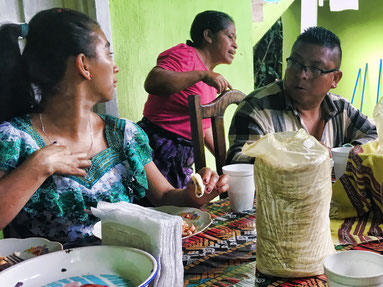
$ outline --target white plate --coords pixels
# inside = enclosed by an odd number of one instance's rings
[[[63,248],[62,243],[50,241],[44,238],[32,237],[31,238],[19,239],[13,238],[9,238],[0,240],[0,256],[6,256],[17,252],[19,257],[25,260],[41,255],[52,252],[62,250]]]
[[[154,257],[148,253],[141,250],[127,247],[113,246],[89,246],[55,252],[34,258],[20,263],[0,272],[0,278],[1,286],[15,286],[30,287],[41,286],[70,287],[79,286],[83,284],[95,284],[111,286],[131,287],[132,286],[147,286],[155,276],[158,270],[158,266]],[[76,286],[76,282],[82,282]]]
[[[197,230],[194,234],[187,236],[183,236],[182,239],[184,239],[195,235],[201,232],[207,228],[212,222],[211,215],[207,212],[201,211],[200,209],[189,207],[166,206],[154,207],[154,209],[171,215],[177,215],[181,216],[186,223],[190,224],[194,224]]]
[[[202,211],[196,208],[187,207],[165,206],[161,206],[153,208],[153,209],[173,215],[178,215],[182,217],[188,224],[192,223],[197,228],[197,232],[191,235],[182,237],[184,239],[195,235],[201,232],[207,228],[212,222],[211,215],[207,212]],[[94,225],[93,231],[93,235],[101,239],[101,220]]]

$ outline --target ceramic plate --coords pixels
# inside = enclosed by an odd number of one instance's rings
[[[63,246],[58,242],[53,242],[44,238],[32,237],[31,238],[19,239],[13,238],[9,238],[0,240],[0,256],[6,256],[12,254],[16,252],[19,257],[25,260],[41,255],[52,252],[62,250]]]
[[[201,232],[207,228],[212,222],[211,215],[207,212],[201,211],[200,209],[188,207],[165,206],[161,206],[159,207],[155,207],[154,209],[168,214],[181,216],[186,223],[190,224],[194,224],[197,230],[194,234],[187,236],[181,237],[184,239],[195,235]]]
[[[95,284],[107,286],[118,286],[122,287],[141,286],[147,286],[154,278],[158,270],[158,266],[154,257],[148,253],[138,249],[126,247],[114,246],[89,246],[59,251],[47,254],[43,256],[36,257],[20,263],[0,272],[0,278],[1,286],[20,287],[50,286],[61,287],[76,287],[87,284]]]
[[[202,211],[196,208],[187,207],[165,206],[162,206],[153,208],[153,209],[173,215],[178,215],[182,217],[187,224],[193,223],[197,230],[194,234],[187,236],[181,237],[184,239],[195,235],[201,232],[207,228],[212,222],[211,215],[207,212]],[[93,234],[97,237],[101,239],[101,220],[94,225]]]

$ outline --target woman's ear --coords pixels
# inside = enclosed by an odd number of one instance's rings
[[[210,44],[211,44],[213,40],[212,37],[213,39],[213,34],[210,29],[205,29],[203,32],[203,36],[205,41]]]
[[[82,53],[81,53],[76,56],[76,67],[79,72],[85,79],[90,80],[91,80],[92,76],[92,75],[89,69],[89,62],[86,56]]]

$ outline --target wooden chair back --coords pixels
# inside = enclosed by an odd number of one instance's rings
[[[211,118],[214,143],[214,153],[217,173],[221,175],[222,173],[222,166],[224,165],[226,157],[226,148],[224,124],[223,116],[226,109],[230,104],[238,104],[244,99],[246,95],[240,91],[236,90],[229,90],[222,93],[213,101],[205,105],[201,105],[200,100],[200,95],[189,95],[188,101],[191,129],[193,145],[194,157],[196,171],[197,171],[206,166],[205,149],[202,125],[202,119]]]

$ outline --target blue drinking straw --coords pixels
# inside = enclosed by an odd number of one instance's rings
[[[351,102],[352,105],[354,100],[354,99],[356,91],[357,85],[358,85],[358,81],[360,76],[361,68],[359,68],[356,81],[352,97]]]
[[[364,78],[363,82],[362,95],[361,99],[360,112],[362,112],[363,103],[364,95],[365,87],[366,77],[367,73],[368,63],[366,63],[365,68]]]
[[[379,99],[380,87],[381,74],[382,66],[382,59],[380,59],[379,70],[378,82],[377,93],[376,103],[378,103]]]

